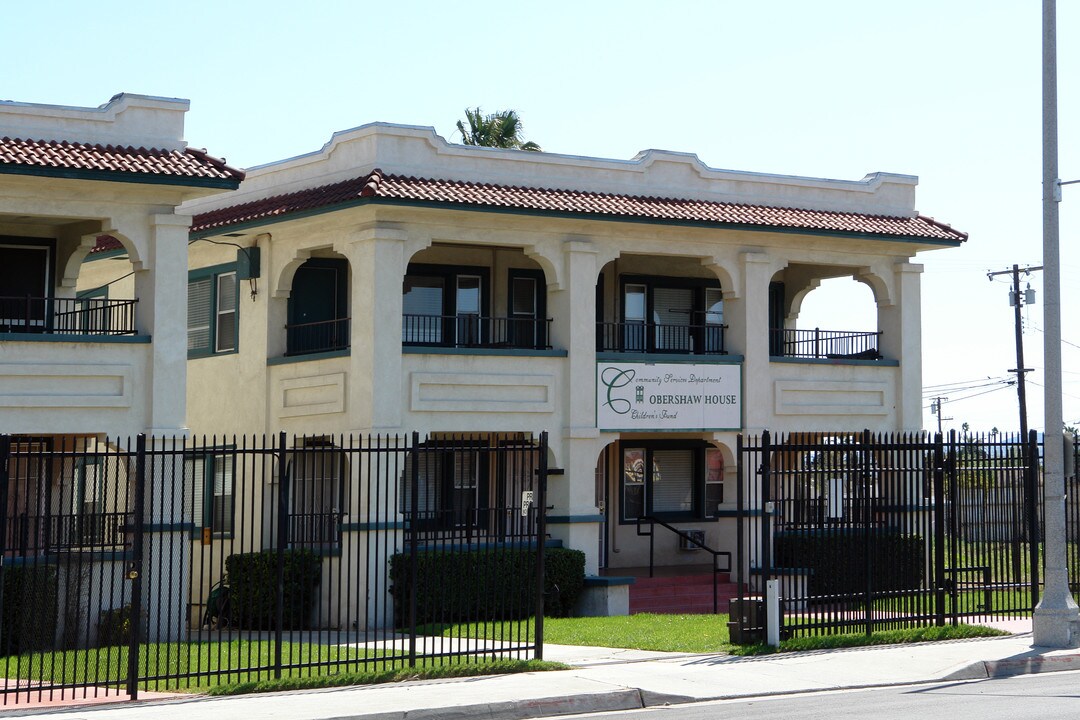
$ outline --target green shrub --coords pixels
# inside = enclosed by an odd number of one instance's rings
[[[130,645],[132,628],[132,609],[130,603],[118,608],[102,611],[98,625],[97,643],[99,647],[120,646]],[[141,637],[144,642],[148,635],[148,616],[145,608],[141,613],[142,618],[141,631]]]
[[[417,624],[521,619],[535,612],[535,549],[492,548],[475,551],[425,551],[417,554]],[[545,614],[563,616],[569,613],[584,585],[584,554],[575,550],[552,548],[545,551]],[[400,552],[390,558],[390,577],[396,623],[400,626],[407,624],[409,615],[410,555]]]
[[[778,533],[774,540],[774,566],[780,568],[807,568],[812,571],[808,581],[809,595],[848,595],[865,593],[867,588],[867,553],[869,548],[870,586],[874,592],[916,589],[922,587],[924,573],[925,551],[923,536],[874,530],[872,542],[868,545],[863,532],[847,532],[836,534],[821,532],[800,532]]]
[[[58,589],[56,568],[52,566],[40,566],[14,565],[3,569],[3,613],[0,622],[0,654],[11,655],[44,649],[51,649],[55,644],[58,621]]]
[[[577,600],[584,589],[585,565],[585,557],[582,551],[554,548],[545,551],[545,616],[566,617],[570,615]]]
[[[254,630],[271,630],[276,628],[277,614],[277,570],[278,556],[276,550],[230,555],[226,560],[226,570],[229,584],[230,624],[236,628]],[[284,555],[284,629],[301,629],[307,627],[316,601],[315,589],[319,584],[321,573],[321,557],[309,550],[285,550]]]

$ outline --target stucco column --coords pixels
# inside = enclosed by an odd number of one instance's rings
[[[725,318],[728,322],[733,348],[740,348],[744,357],[743,370],[743,425],[746,430],[755,431],[765,429],[772,414],[773,393],[768,340],[769,318],[769,285],[772,274],[772,260],[765,252],[747,252],[740,255],[742,278],[742,298],[737,301],[725,302]]]
[[[878,328],[882,333],[880,351],[885,358],[900,360],[895,389],[896,404],[896,431],[915,431],[922,429],[921,291],[920,276],[924,267],[920,264],[903,262],[893,265],[894,293],[890,304],[878,303]]]
[[[141,262],[135,273],[135,291],[139,301],[136,310],[136,320],[138,333],[151,336],[150,357],[143,386],[136,389],[146,403],[145,432],[154,435],[171,435],[185,428],[186,411],[187,315],[187,248],[190,217],[167,214],[158,214],[151,216],[147,235],[142,243],[138,229],[125,233],[140,245]]]
[[[599,436],[595,421],[596,327],[595,290],[599,271],[596,247],[587,240],[569,239],[563,245],[564,272],[561,287],[549,288],[548,304],[553,320],[553,347],[567,350],[558,405],[561,409],[562,430],[560,443],[552,442],[553,456],[565,475],[550,478],[548,503],[554,507],[549,513],[549,533],[567,546],[585,552],[587,573],[594,574],[598,568],[599,515],[596,503],[594,474],[599,450],[607,441]]]
[[[395,228],[373,226],[356,230],[336,250],[348,258],[350,271],[350,298],[351,332],[350,369],[347,380],[347,413],[350,424],[366,432],[398,432],[401,428],[406,396],[407,378],[402,378],[402,342],[401,338],[402,286],[406,264],[404,257],[405,232]]]
[[[190,217],[167,214],[151,215],[146,234],[120,226],[138,247],[141,260],[136,267],[135,282],[137,331],[152,338],[145,382],[138,389],[146,408],[147,451],[172,451],[179,447],[179,438],[186,436],[187,320],[187,254]],[[184,614],[189,593],[189,538],[182,528],[182,516],[184,483],[176,481],[184,474],[183,456],[179,453],[160,456],[146,462],[144,530],[141,575],[143,607],[149,622],[150,641],[181,640],[188,622]]]

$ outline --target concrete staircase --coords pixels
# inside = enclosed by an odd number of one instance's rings
[[[676,570],[668,568],[663,576],[658,574],[652,578],[635,574],[635,581],[629,588],[629,613],[708,614],[713,613],[713,574],[709,572],[688,572],[684,574],[674,574]],[[732,582],[728,573],[718,573],[716,577],[717,589],[717,612],[727,613],[729,600],[737,595],[737,585]]]

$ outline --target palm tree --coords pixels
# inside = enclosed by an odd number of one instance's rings
[[[477,107],[473,109],[466,108],[465,112],[468,130],[460,119],[457,123],[457,127],[463,138],[463,144],[468,145],[536,151],[542,150],[539,145],[531,141],[524,141],[522,137],[523,125],[515,110],[505,110],[485,115]]]

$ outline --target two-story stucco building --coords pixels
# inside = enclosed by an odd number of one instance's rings
[[[130,468],[128,461],[105,461],[130,448],[137,433],[174,437],[185,432],[186,378],[185,309],[189,217],[175,213],[183,202],[237,188],[244,175],[203,151],[189,148],[183,136],[188,101],[121,93],[97,109],[0,101],[0,433],[4,438],[0,468],[5,474],[1,541],[6,567],[27,564],[49,568],[66,601],[95,604],[104,610],[125,603],[121,574],[130,560]],[[123,256],[122,271],[115,277],[99,277],[85,293],[84,260],[98,248]],[[99,621],[96,612],[56,632],[87,636]],[[164,469],[148,470],[147,483],[162,492]],[[89,557],[107,559],[93,566],[98,579],[88,583]],[[178,540],[177,533],[161,533],[152,542]],[[160,578],[160,568],[150,567],[147,574]]]
[[[196,433],[286,433],[323,442],[333,434],[418,432],[427,437],[466,437],[478,447],[513,436],[522,444],[550,431],[549,463],[565,471],[550,480],[549,534],[586,553],[588,572],[646,565],[648,541],[637,534],[637,518],[654,516],[683,529],[696,529],[712,548],[734,550],[734,445],[738,432],[761,430],[915,430],[921,427],[920,251],[958,246],[967,236],[915,211],[916,177],[884,173],[843,181],[711,169],[692,155],[651,150],[625,161],[452,145],[428,129],[379,123],[339,133],[317,152],[250,169],[239,191],[187,201],[183,209],[193,215],[188,286],[188,424]],[[503,495],[517,478],[482,455],[457,456],[421,472],[422,503],[451,524],[471,507],[517,502]],[[802,299],[825,279],[847,276],[869,285],[877,305],[877,328],[861,331],[796,329]],[[340,496],[341,479],[318,476],[305,513],[328,516],[340,529],[364,518],[356,500]],[[667,533],[655,539],[661,564],[700,564],[700,556]],[[231,492],[227,481],[206,492]]]

